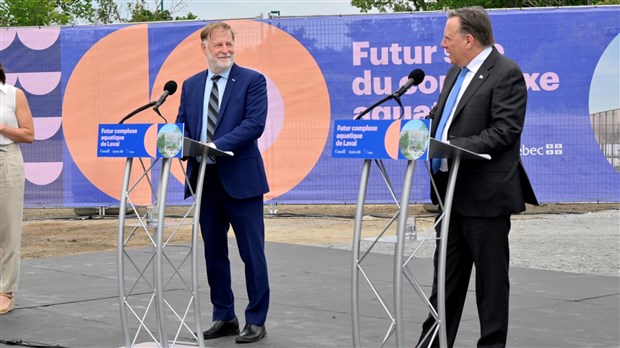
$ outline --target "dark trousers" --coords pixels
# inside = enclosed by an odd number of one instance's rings
[[[478,342],[478,347],[504,347],[507,339],[509,303],[509,254],[508,235],[510,228],[510,216],[483,218],[462,216],[453,211],[451,216],[446,257],[445,309],[448,346],[452,347],[455,341],[466,297],[473,264],[476,268],[476,300],[480,324],[481,337]],[[430,302],[437,310],[437,275],[439,244],[438,239],[434,257],[434,277]],[[429,345],[428,339],[422,343],[423,338],[436,321],[430,314],[423,326],[423,330],[420,340],[424,348]],[[438,335],[431,345],[435,348],[439,343]],[[441,223],[437,227],[437,234],[440,234]]]
[[[231,283],[231,274],[228,247],[228,229],[232,226],[241,258],[245,266],[245,276],[246,288],[249,301],[245,311],[246,324],[263,325],[266,319],[269,303],[270,294],[267,265],[264,250],[263,196],[252,197],[245,199],[235,199],[227,194],[214,167],[208,166],[205,178],[200,217],[200,224],[204,246],[208,281],[210,288],[210,297],[213,308],[212,320],[230,320],[235,317],[234,298]]]

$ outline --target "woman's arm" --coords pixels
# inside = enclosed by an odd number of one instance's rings
[[[34,126],[31,111],[25,95],[23,91],[17,88],[16,93],[16,116],[18,124],[17,128],[12,127],[4,124],[0,124],[0,134],[1,134],[18,143],[32,143],[34,140]]]

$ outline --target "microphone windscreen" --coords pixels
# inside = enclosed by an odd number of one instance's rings
[[[418,85],[424,80],[425,76],[425,74],[423,70],[419,69],[414,69],[416,70],[411,71],[408,77],[409,79],[413,79],[413,85]]]
[[[165,83],[163,90],[164,88],[164,91],[168,91],[169,96],[170,95],[172,95],[176,92],[177,88],[177,84],[175,81],[171,80]]]

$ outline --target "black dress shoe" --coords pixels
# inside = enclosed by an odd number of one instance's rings
[[[249,343],[256,342],[260,340],[266,336],[266,330],[264,325],[258,326],[260,325],[246,324],[242,332],[235,339],[236,343]]]
[[[229,321],[223,321],[217,320],[212,323],[210,328],[204,331],[203,334],[204,339],[212,339],[225,336],[239,335],[239,324],[236,317]]]

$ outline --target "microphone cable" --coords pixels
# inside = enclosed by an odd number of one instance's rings
[[[8,346],[19,346],[23,347],[44,348],[70,348],[65,346],[57,345],[53,345],[42,343],[28,341],[18,340],[4,340],[0,339],[0,344],[4,344]]]

